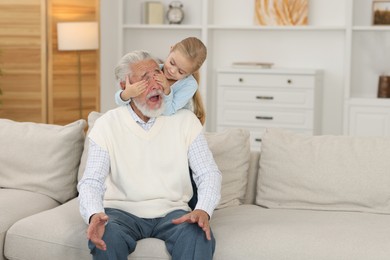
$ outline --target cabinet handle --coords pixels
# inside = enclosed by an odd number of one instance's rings
[[[256,96],[256,99],[268,100],[272,100],[275,98],[272,96]]]
[[[243,78],[239,78],[238,80],[239,82],[243,82],[245,80]]]
[[[292,84],[292,80],[290,79],[288,79],[287,82],[288,84]]]
[[[261,142],[263,140],[260,138],[255,138],[255,142]]]
[[[273,120],[273,117],[271,116],[257,116],[254,118],[261,120]]]

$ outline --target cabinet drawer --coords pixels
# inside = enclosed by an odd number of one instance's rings
[[[260,150],[261,147],[262,137],[266,131],[267,128],[263,128],[259,127],[260,128],[240,127],[246,129],[250,132],[250,144],[251,150]],[[299,129],[286,129],[286,130],[302,134],[309,135],[313,135],[313,129],[301,129],[297,128]],[[226,129],[233,128],[238,128],[234,126],[224,125],[220,125],[217,127],[217,131],[222,131]]]
[[[302,110],[298,111],[288,110],[283,111],[273,110],[252,111],[240,110],[226,108],[218,110],[218,124],[225,125],[249,126],[260,127],[273,127],[296,128],[303,128],[307,129],[312,128],[313,122],[313,111],[309,110]]]
[[[390,136],[390,107],[361,106],[351,106],[349,109],[349,128],[348,130],[350,135],[361,136]]]
[[[262,138],[265,132],[266,132],[266,128],[259,128],[255,129],[247,129],[250,130],[250,142],[251,150],[259,150],[261,147]],[[285,129],[296,133],[308,135],[313,135],[313,130],[311,129],[301,129],[297,128],[299,129]]]
[[[233,86],[251,86],[274,87],[292,87],[309,88],[313,88],[315,84],[315,77],[311,75],[301,75],[279,74],[257,74],[235,73],[219,73],[218,76],[218,85]]]
[[[261,144],[261,140],[262,136],[266,130],[266,128],[262,128],[252,129],[245,127],[239,127],[248,130],[250,133],[249,142],[250,140],[250,146],[251,150],[260,150]],[[239,128],[235,126],[218,125],[220,126],[217,126],[217,132],[221,132],[227,129],[232,128]]]
[[[247,106],[262,106],[293,107],[312,108],[314,105],[314,98],[313,89],[291,89],[287,90],[283,88],[277,88],[273,89],[269,88],[252,88],[245,87],[241,88],[233,87],[220,87],[218,94],[219,102],[218,102],[220,106],[227,107],[232,105]]]

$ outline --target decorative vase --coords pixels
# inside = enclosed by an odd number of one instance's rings
[[[390,76],[385,76],[383,75],[379,77],[378,90],[378,98],[390,98]]]

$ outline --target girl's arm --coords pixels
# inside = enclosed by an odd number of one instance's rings
[[[123,106],[121,105],[126,105],[130,103],[131,98],[135,97],[139,95],[146,90],[147,86],[147,81],[143,80],[140,81],[133,84],[130,84],[129,78],[130,77],[126,76],[126,83],[122,85],[122,82],[121,85],[122,90],[117,91],[115,95],[115,100],[117,104],[118,105]]]
[[[190,101],[198,88],[198,85],[194,77],[191,75],[187,77],[176,82],[171,86],[171,90],[170,94],[165,96],[165,101],[164,99],[165,106],[165,110],[163,114],[166,115],[171,115],[175,113],[180,109],[184,108]]]
[[[115,101],[117,105],[122,106],[126,105],[130,103],[131,99],[124,101],[126,100],[122,100],[122,97],[121,99],[120,95],[123,90],[118,90],[115,94]]]

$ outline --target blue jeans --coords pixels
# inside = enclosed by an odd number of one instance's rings
[[[103,238],[107,246],[107,251],[100,250],[89,240],[89,246],[93,259],[116,260],[127,260],[128,255],[135,250],[137,241],[144,238],[156,238],[164,240],[168,251],[171,255],[173,260],[203,260],[212,259],[215,248],[215,240],[213,234],[211,241],[207,240],[204,232],[197,224],[185,223],[177,225],[172,223],[172,219],[180,217],[188,212],[181,210],[176,210],[161,218],[149,219],[143,219],[121,210],[110,208],[105,208],[106,214],[110,217],[106,226]]]

